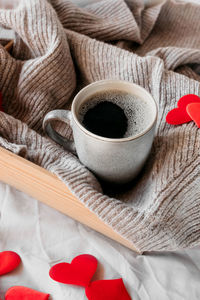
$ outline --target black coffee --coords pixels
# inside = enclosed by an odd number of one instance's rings
[[[116,104],[108,101],[103,101],[99,103],[98,103],[93,107],[88,110],[85,114],[82,122],[85,128],[91,132],[95,134],[103,137],[112,138],[122,138],[126,132],[127,131],[128,121],[123,109]]]
[[[136,96],[129,93],[115,90],[110,91],[100,92],[93,95],[87,99],[85,101],[79,109],[78,117],[80,122],[86,129],[95,134],[101,136],[109,138],[124,138],[132,136],[139,134],[147,128],[153,119],[152,108],[148,101],[141,99]]]

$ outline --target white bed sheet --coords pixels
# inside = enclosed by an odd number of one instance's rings
[[[78,300],[87,299],[82,288],[61,284],[53,281],[48,274],[50,267],[56,263],[65,261],[69,262],[76,256],[83,253],[88,253],[97,257],[99,265],[94,279],[110,279],[122,277],[129,292],[133,300],[167,300],[200,299],[200,248],[179,251],[175,253],[171,252],[163,253],[147,253],[143,255],[138,255],[126,248],[49,207],[43,204],[6,184],[0,183],[0,251],[7,250],[12,250],[18,252],[22,259],[22,265],[12,273],[0,277],[0,297],[4,299],[3,296],[8,288],[15,285],[22,285],[45,292],[50,293],[53,300]]]

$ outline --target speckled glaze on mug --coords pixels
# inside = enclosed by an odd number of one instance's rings
[[[82,89],[75,97],[72,104],[71,112],[66,110],[55,110],[48,113],[45,117],[43,123],[43,128],[52,139],[63,146],[67,150],[74,152],[76,151],[79,158],[82,163],[95,174],[102,179],[109,182],[120,184],[126,183],[135,178],[142,168],[150,152],[154,136],[157,117],[157,106],[152,96],[143,88],[135,84],[129,82],[118,80],[101,80],[91,84]],[[96,135],[92,133],[82,126],[78,119],[78,112],[83,103],[93,95],[99,92],[112,91],[112,90],[126,92],[138,97],[139,99],[147,101],[151,108],[149,112],[152,116],[151,122],[146,129],[136,135],[124,138],[116,139],[107,138]],[[74,143],[69,141],[60,135],[52,128],[51,123],[54,120],[59,120],[69,124],[72,127],[74,139]]]

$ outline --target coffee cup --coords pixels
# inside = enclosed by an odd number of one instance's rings
[[[54,110],[49,112],[45,117],[43,121],[43,128],[51,139],[63,146],[67,150],[77,154],[80,161],[83,164],[102,180],[118,184],[123,184],[128,182],[138,175],[142,168],[150,152],[153,141],[158,111],[156,103],[151,94],[141,87],[133,83],[119,80],[101,80],[90,84],[80,90],[73,100],[71,111],[65,110]],[[97,95],[106,93],[110,95],[119,93],[123,103],[126,107],[126,96],[123,100],[123,95],[131,95],[138,98],[139,111],[140,115],[137,117],[137,110],[135,113],[137,118],[144,117],[136,132],[120,138],[110,138],[99,135],[92,132],[86,128],[80,118],[80,110],[95,99]],[[52,126],[52,122],[56,120],[64,122],[72,127],[74,142],[70,141],[56,132]],[[146,109],[146,116],[142,111]]]

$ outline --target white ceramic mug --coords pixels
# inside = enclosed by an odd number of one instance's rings
[[[103,180],[115,183],[123,184],[134,178],[141,170],[150,152],[153,140],[157,117],[157,106],[152,96],[143,88],[135,84],[129,82],[118,80],[101,80],[91,84],[82,89],[74,98],[71,111],[63,110],[55,110],[48,113],[45,117],[43,123],[43,128],[52,139],[68,150],[74,152],[76,151],[79,158],[82,163]],[[114,139],[99,136],[88,131],[80,122],[78,118],[78,113],[80,108],[84,102],[93,95],[99,92],[103,92],[111,90],[124,92],[132,94],[139,98],[149,102],[151,108],[152,120],[146,129],[137,135],[124,138]],[[72,128],[73,132],[74,142],[68,140],[59,134],[51,127],[51,121],[58,120],[69,124]]]

